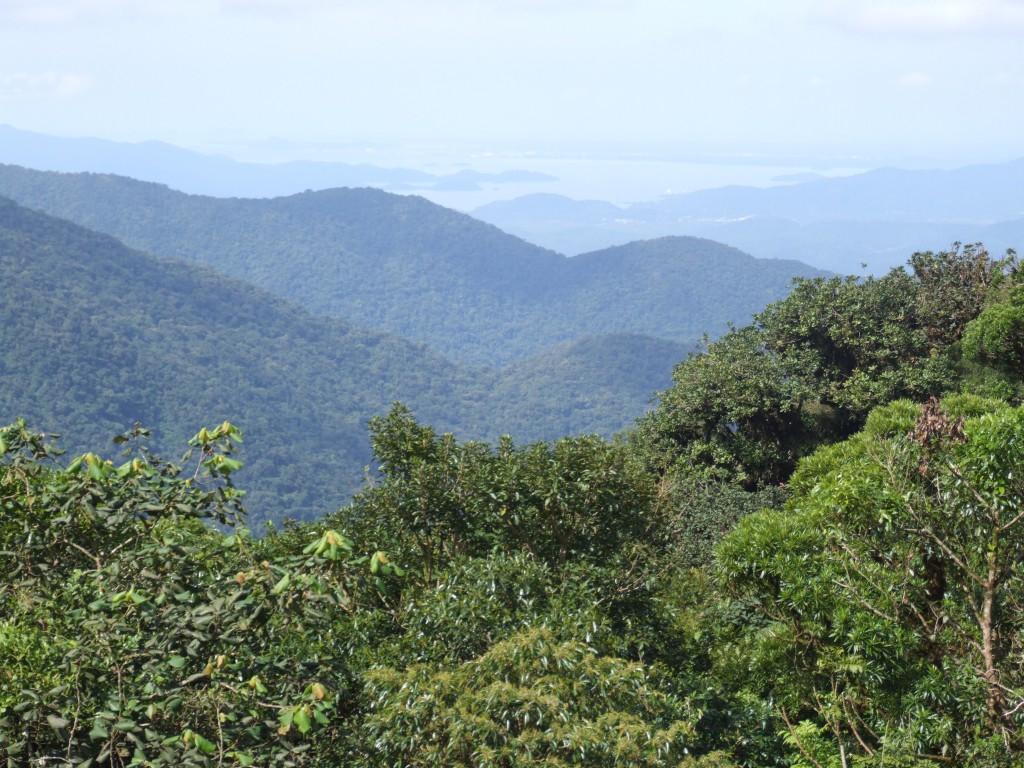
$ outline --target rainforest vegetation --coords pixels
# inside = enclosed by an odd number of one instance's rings
[[[438,431],[400,404],[369,425],[376,469],[350,503],[325,516],[251,532],[246,525],[241,431],[229,422],[199,428],[183,461],[167,461],[150,451],[144,425],[121,434],[115,451],[60,454],[61,441],[19,420],[0,431],[0,555],[7,578],[0,584],[0,748],[10,766],[633,766],[851,768],[855,766],[1013,766],[1024,752],[1024,390],[1024,282],[1013,253],[995,259],[978,244],[924,253],[881,278],[799,278],[789,295],[681,362],[653,410],[616,440],[580,435],[536,443],[466,441]]]
[[[183,261],[162,260],[130,249],[118,240],[0,198],[0,412],[4,423],[21,416],[38,431],[62,433],[61,447],[73,454],[100,449],[125,428],[139,422],[151,431],[151,450],[177,456],[198,425],[231,419],[247,435],[237,454],[245,463],[249,527],[261,531],[266,520],[314,519],[349,502],[372,459],[367,438],[367,421],[401,400],[435,428],[468,439],[494,440],[507,432],[529,442],[582,433],[614,434],[646,411],[653,391],[670,384],[672,367],[695,346],[629,334],[578,338],[496,370],[456,364],[422,344],[378,330],[358,327],[341,318],[318,316],[246,283]]]

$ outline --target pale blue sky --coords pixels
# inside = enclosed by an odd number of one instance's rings
[[[701,0],[116,0],[0,0],[0,122],[43,133],[128,140],[160,139],[193,146],[219,140],[281,137],[292,140],[384,139],[609,142],[640,148],[649,142],[723,148],[820,146],[854,152],[875,148],[1011,158],[1024,153],[1024,0]]]

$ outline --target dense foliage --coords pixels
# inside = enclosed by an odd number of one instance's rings
[[[673,387],[662,394],[658,408],[642,420],[636,437],[656,465],[694,465],[707,475],[735,480],[753,489],[784,482],[800,459],[822,443],[847,437],[860,428],[871,409],[906,396],[918,400],[959,387],[958,381],[992,373],[963,367],[962,355],[985,368],[1013,366],[1011,341],[990,350],[981,342],[981,327],[1014,304],[1000,301],[1018,267],[1014,254],[995,261],[981,246],[956,244],[949,252],[914,254],[910,269],[898,268],[881,278],[796,279],[792,294],[756,315],[753,324],[734,330],[676,368]],[[982,312],[986,298],[995,304]],[[961,350],[961,336],[970,335]]]
[[[742,684],[764,695],[769,689],[794,745],[810,760],[830,761],[825,755],[858,755],[886,759],[950,760],[977,766],[1024,747],[1024,679],[1020,670],[1023,584],[1019,567],[1024,549],[1024,411],[999,402],[958,396],[919,408],[903,400],[873,411],[864,430],[844,443],[819,451],[803,463],[792,479],[793,496],[785,508],[746,517],[720,548],[718,563],[727,593],[751,612],[751,618],[734,626],[722,652],[744,654],[750,675]]]
[[[381,482],[336,516],[255,540],[236,524],[240,510],[232,475],[242,465],[232,456],[238,430],[227,423],[194,436],[193,471],[161,461],[137,444],[144,434],[137,430],[121,440],[128,448],[119,465],[90,453],[61,466],[45,438],[17,424],[2,431],[2,554],[14,578],[0,587],[0,625],[7,675],[0,678],[0,738],[12,764],[51,760],[70,764],[159,765],[272,764],[519,765],[660,764],[693,744],[700,712],[649,633],[663,622],[650,594],[666,555],[647,512],[654,488],[621,449],[590,437],[517,449],[506,443],[494,450],[435,435],[400,409],[374,423],[374,445],[382,464]],[[394,549],[363,548],[331,526],[346,524],[365,541],[389,537]],[[460,696],[475,691],[472,719]],[[223,533],[200,523],[205,518],[229,526]]]
[[[193,472],[161,461],[136,444],[139,430],[123,438],[129,449],[117,465],[90,452],[60,469],[44,435],[29,433],[22,423],[0,431],[3,459],[0,494],[4,512],[0,532],[7,579],[0,590],[0,638],[5,674],[0,677],[0,744],[9,764],[127,765],[294,764],[310,749],[306,735],[313,728],[331,734],[330,714],[344,709],[348,663],[335,654],[336,617],[366,598],[360,584],[370,575],[345,538],[331,533],[303,551],[252,540],[242,528],[226,537],[201,523],[207,519],[226,524],[238,521],[240,509],[230,474],[242,465],[231,454],[238,430],[227,423],[194,436]]]

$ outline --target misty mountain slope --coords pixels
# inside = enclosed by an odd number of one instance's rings
[[[1005,163],[976,165],[950,170],[908,170],[884,168],[850,176],[821,179],[769,188],[729,187],[665,196],[658,201],[631,206],[628,212],[645,217],[705,217],[778,216],[801,222],[818,220],[937,221],[967,221],[984,224],[1024,216],[1024,162],[1023,158]]]
[[[1024,249],[1024,218],[1001,222],[985,227],[982,231],[982,239],[996,241],[996,240],[1010,242],[1018,244],[1016,250]]]
[[[153,429],[158,446],[179,449],[199,427],[229,419],[245,429],[247,446],[244,487],[253,489],[252,505],[261,516],[305,516],[342,504],[358,484],[369,455],[365,429],[367,419],[400,398],[440,428],[460,430],[456,404],[473,393],[478,378],[418,344],[386,334],[356,329],[339,320],[316,317],[243,283],[188,264],[161,261],[129,249],[117,241],[0,199],[0,361],[0,413],[5,421],[24,416],[36,429],[68,433],[72,449],[100,446],[138,421]]]
[[[609,417],[625,409],[638,417],[646,411],[656,392],[670,387],[672,369],[698,346],[630,334],[619,334],[584,338],[562,343],[529,358],[517,360],[502,370],[491,396],[496,408],[504,414],[505,431],[515,435],[536,434],[540,424],[554,436],[584,433],[610,434],[619,430],[607,428],[613,423]],[[500,403],[513,406],[502,410]]]
[[[319,313],[422,340],[455,360],[497,366],[540,352],[553,344],[586,336],[624,333],[643,334],[683,343],[725,330],[728,322],[744,320],[787,292],[793,276],[822,274],[796,261],[759,261],[720,244],[691,238],[677,238],[606,253],[585,254],[571,259],[532,245],[477,220],[416,197],[394,195],[371,189],[334,189],[269,200],[223,199],[191,196],[157,185],[109,175],[48,173],[0,165],[0,192],[30,206],[118,237],[131,246],[163,256],[186,258],[243,278]]]
[[[518,197],[508,201],[496,201],[477,208],[473,213],[474,216],[488,222],[488,213],[494,212],[505,221],[531,222],[540,225],[550,222],[560,225],[589,224],[598,221],[613,222],[617,219],[627,216],[626,209],[605,201],[595,200],[576,200],[563,195],[551,193],[536,193]]]
[[[654,391],[668,386],[672,366],[686,356],[687,346],[640,337],[592,338],[550,350],[499,372],[456,365],[417,343],[381,332],[358,329],[341,320],[319,317],[247,284],[186,262],[162,260],[130,249],[115,239],[0,199],[0,422],[25,417],[34,429],[67,434],[64,444],[72,453],[100,448],[138,421],[153,430],[155,447],[174,458],[200,426],[231,420],[246,431],[242,455],[248,465],[238,482],[251,492],[248,503],[255,519],[308,518],[343,505],[360,483],[369,455],[366,422],[399,399],[412,407],[421,421],[468,439],[493,439],[510,432],[521,443],[584,432],[611,434],[632,424],[645,410]]]

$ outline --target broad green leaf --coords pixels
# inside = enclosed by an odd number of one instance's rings
[[[278,595],[288,588],[291,582],[291,573],[286,573],[274,586],[271,591],[271,595]]]
[[[196,747],[204,754],[214,754],[217,750],[217,745],[208,740],[196,732],[193,737]]]
[[[308,733],[311,728],[311,722],[309,716],[303,708],[300,708],[295,711],[294,722],[299,729],[300,733],[304,734]]]

